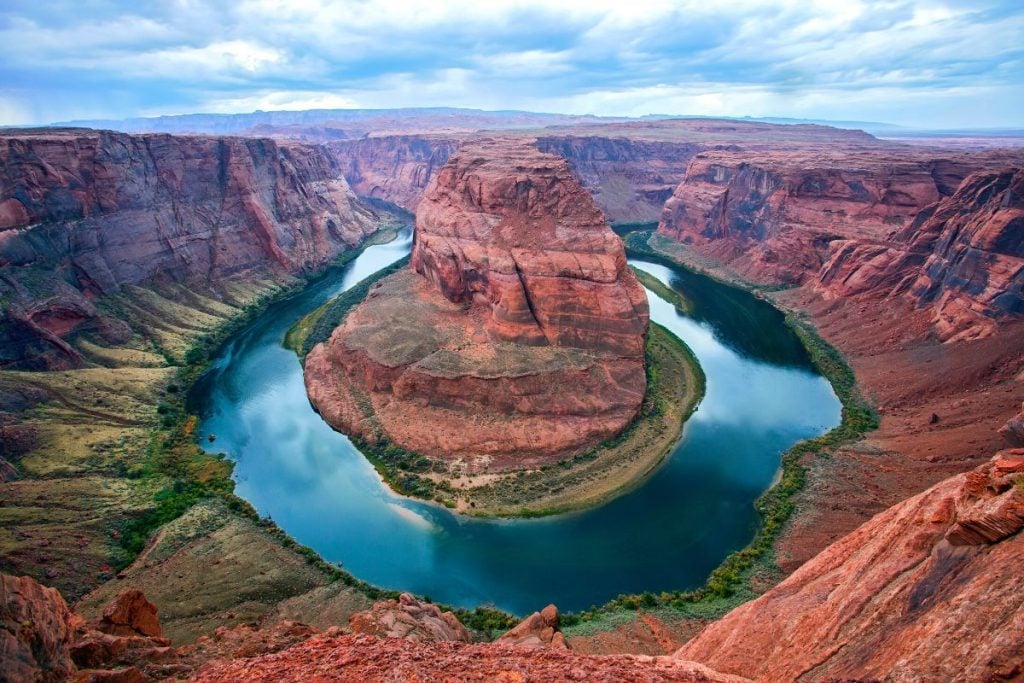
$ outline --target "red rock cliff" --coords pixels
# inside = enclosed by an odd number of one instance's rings
[[[91,299],[118,291],[121,286],[153,280],[213,284],[225,277],[254,272],[305,274],[321,267],[374,230],[373,216],[350,191],[335,160],[320,148],[255,139],[133,135],[78,129],[8,133],[0,138],[0,299],[7,301],[4,328],[11,343],[5,344],[0,363],[29,362],[15,351],[36,346],[59,348],[61,337],[97,314]]]
[[[954,194],[921,211],[911,225],[898,232],[891,241],[877,245],[848,241],[834,243],[832,254],[820,272],[815,287],[829,298],[863,295],[878,298],[898,296],[931,313],[938,336],[945,340],[960,340],[987,336],[996,331],[996,320],[1024,317],[1024,171],[1017,168],[994,172],[979,172],[966,178]]]
[[[572,177],[564,160],[538,153],[524,144],[498,142],[464,147],[441,171],[419,207],[413,259],[413,268],[435,285],[450,302],[476,302],[490,308],[486,327],[494,340],[605,351],[635,357],[641,354],[647,322],[647,303],[641,287],[629,271],[620,239],[609,230],[603,216],[580,185]]]
[[[1024,597],[1018,572],[1024,557],[1024,450],[1010,450],[968,474],[957,475],[885,511],[817,555],[778,586],[713,623],[676,653],[678,657],[701,662],[718,670],[762,681],[903,680],[1018,680],[1024,673]]]
[[[414,211],[429,183],[459,145],[457,137],[422,134],[415,135],[377,136],[329,144],[328,148],[341,166],[349,184],[358,195],[387,200],[409,211]]]
[[[418,209],[413,269],[380,282],[364,304],[353,310],[327,343],[316,346],[306,359],[306,384],[312,402],[332,425],[372,440],[385,438],[410,450],[476,469],[512,469],[560,458],[621,431],[639,411],[645,389],[644,344],[648,315],[645,293],[626,265],[622,244],[561,159],[540,153],[528,143],[487,141],[468,145],[453,156],[439,173]]]
[[[813,277],[824,262],[831,242],[838,239],[883,240],[912,219],[920,209],[940,199],[949,175],[959,178],[966,176],[968,167],[942,168],[942,178],[937,182],[935,164],[928,161],[902,160],[885,151],[869,151],[828,153],[815,151],[753,153],[733,152],[708,152],[697,155],[663,212],[658,232],[680,241],[697,246],[751,279],[775,283],[800,284]]]

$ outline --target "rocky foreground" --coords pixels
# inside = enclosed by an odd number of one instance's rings
[[[558,627],[558,611],[549,605],[492,643],[472,643],[473,637],[451,614],[406,594],[353,615],[346,626],[334,625],[322,631],[291,621],[268,621],[222,629],[176,649],[163,637],[155,608],[138,590],[123,590],[95,620],[87,621],[71,612],[58,592],[25,577],[0,576],[0,651],[4,681],[140,681],[158,679],[213,681],[390,681],[394,680],[539,681],[547,680],[648,681],[1020,680],[1024,675],[1024,598],[1017,573],[1024,556],[1024,449],[1008,449],[974,471],[953,477],[882,513],[825,550],[776,587],[710,625],[672,656],[592,656],[570,652]]]
[[[375,443],[382,440],[472,472],[517,469],[557,460],[620,432],[637,414],[645,393],[644,346],[649,314],[644,291],[627,266],[621,242],[563,160],[516,141],[487,141],[466,145],[441,169],[419,206],[412,268],[381,281],[324,344],[317,345],[306,358],[305,377],[310,400],[331,425]]]

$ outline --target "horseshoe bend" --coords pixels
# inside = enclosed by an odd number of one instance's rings
[[[0,389],[0,683],[501,682],[1024,683],[1024,81],[1020,62],[1024,4],[1010,0],[861,0],[851,3],[588,3],[341,0],[151,3],[4,3],[0,17]]]
[[[645,346],[660,350],[653,362],[677,365],[661,383],[674,380],[675,397],[688,413],[697,398],[699,370],[678,347],[673,354],[670,335],[658,331],[655,345],[647,344],[649,317],[646,293],[627,264],[622,243],[562,158],[540,152],[529,139],[489,139],[465,143],[439,171],[418,205],[411,265],[379,281],[325,341],[314,346],[305,359],[305,381],[311,402],[331,425],[360,439],[372,453],[386,453],[385,443],[431,460],[429,475],[444,488],[456,477],[469,488],[447,501],[475,513],[525,511],[564,509],[580,503],[563,490],[562,496],[518,497],[504,505],[476,500],[474,482],[486,481],[490,493],[511,473],[566,461],[622,433],[639,415],[647,393]],[[643,475],[668,451],[666,445],[678,434],[682,412],[673,411],[672,420],[661,426],[662,438],[640,448],[624,471],[622,445],[612,455],[597,447],[598,461],[613,461],[603,484],[572,485],[585,500],[597,501]]]

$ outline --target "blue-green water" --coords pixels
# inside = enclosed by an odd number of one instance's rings
[[[781,454],[796,441],[825,432],[840,421],[840,405],[828,383],[812,371],[805,353],[776,310],[744,292],[721,285],[699,275],[633,260],[633,264],[684,292],[692,304],[688,317],[650,292],[651,317],[691,345],[707,376],[707,393],[672,454],[641,486],[599,507],[582,512],[534,520],[477,520],[393,495],[351,443],[324,423],[307,401],[298,357],[280,344],[286,331],[303,314],[409,252],[411,237],[406,233],[393,243],[368,248],[359,258],[301,293],[274,306],[229,342],[193,391],[190,401],[202,418],[200,433],[218,435],[210,449],[227,453],[236,463],[237,492],[294,537],[361,579],[385,588],[406,590],[457,606],[493,605],[520,615],[554,602],[563,610],[578,610],[604,602],[618,594],[698,587],[727,554],[749,543],[759,522],[752,504],[777,474]]]

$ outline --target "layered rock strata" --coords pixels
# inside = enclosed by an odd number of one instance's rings
[[[487,140],[464,146],[442,169],[419,206],[412,269],[383,280],[330,337],[307,356],[305,374],[309,399],[331,425],[374,442],[382,439],[431,458],[460,463],[474,471],[514,469],[558,459],[620,432],[637,414],[645,392],[644,347],[648,316],[645,293],[627,266],[622,244],[563,161],[519,142]]]
[[[1024,674],[1024,600],[1018,575],[1024,552],[1024,449],[1004,450],[978,469],[951,478],[883,512],[822,552],[765,595],[730,612],[678,651],[676,656],[701,662],[721,671],[763,680],[1015,680]]]
[[[0,296],[4,309],[0,327],[0,364],[34,368],[69,367],[81,360],[66,339],[82,326],[115,344],[130,334],[123,323],[101,313],[96,300],[125,286],[149,282],[196,283],[213,292],[225,279],[253,273],[304,274],[322,267],[375,229],[374,215],[352,194],[335,159],[320,148],[256,139],[133,135],[79,129],[13,132],[0,136]]]
[[[389,201],[409,211],[414,212],[428,185],[458,146],[459,138],[452,136],[418,135],[368,136],[363,139],[332,143],[326,147],[338,161],[350,186],[359,195]]]
[[[945,340],[974,338],[994,334],[997,320],[1011,318],[1024,319],[1024,170],[1016,168],[995,172],[978,172],[967,177],[953,194],[922,210],[912,222],[885,243],[867,244],[853,240],[831,244],[831,254],[818,275],[816,287],[830,298],[864,295],[879,297],[901,296],[917,308],[930,310],[937,334]]]
[[[942,158],[916,153],[899,156],[889,149],[856,151],[768,153],[707,152],[697,155],[662,213],[658,231],[750,280],[773,284],[809,286],[830,299],[869,293],[878,298],[899,294],[918,308],[930,308],[938,335],[946,340],[991,335],[994,317],[1024,317],[1022,224],[1021,175],[1019,167],[1001,168],[1007,161],[1024,162],[1020,154],[998,152]]]

